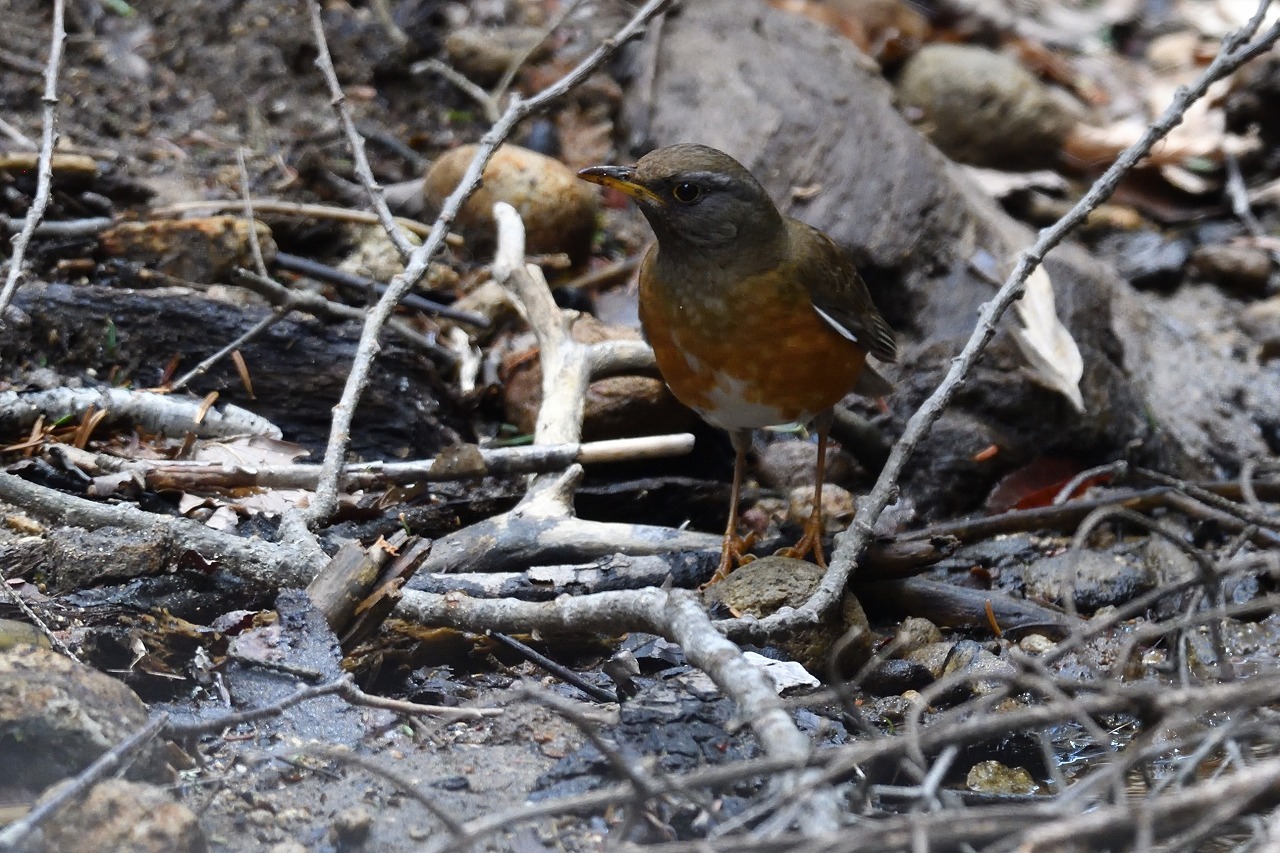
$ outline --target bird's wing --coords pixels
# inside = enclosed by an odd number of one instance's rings
[[[795,252],[794,256],[804,258],[797,276],[809,290],[814,306],[822,318],[843,335],[855,341],[880,360],[893,363],[897,357],[897,347],[892,330],[876,308],[864,281],[844,252],[824,233],[795,219],[790,222],[792,239],[812,247],[810,251]]]

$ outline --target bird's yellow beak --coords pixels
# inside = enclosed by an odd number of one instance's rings
[[[635,180],[635,167],[611,166],[598,166],[584,169],[578,173],[579,177],[589,182],[618,190],[640,203],[663,204],[664,200],[647,187]]]

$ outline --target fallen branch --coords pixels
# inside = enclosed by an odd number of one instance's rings
[[[0,473],[0,500],[10,503],[37,517],[62,524],[93,529],[115,527],[160,537],[166,564],[175,564],[186,554],[195,552],[208,562],[217,564],[232,576],[246,581],[261,589],[276,589],[286,587],[305,587],[328,559],[304,547],[293,547],[257,539],[246,539],[210,528],[194,520],[150,513],[125,504],[107,504],[87,500],[30,483],[12,474]]]
[[[23,264],[28,245],[43,216],[51,195],[53,149],[57,139],[57,82],[65,36],[63,0],[53,0],[49,58],[44,69],[45,87],[42,99],[43,109],[42,136],[37,168],[37,189],[31,205],[27,212],[22,229],[13,239],[9,267],[4,286],[0,291],[0,325],[23,272]]]
[[[573,464],[601,464],[678,456],[690,453],[694,442],[692,434],[671,435],[570,444],[486,449],[468,445],[454,447],[434,458],[404,462],[377,461],[350,465],[344,472],[342,484],[345,491],[372,490],[416,483],[457,481],[489,477],[560,471]],[[150,490],[202,491],[239,488],[314,489],[320,474],[319,464],[254,465],[204,461],[125,459],[105,454],[88,454],[83,462],[104,471],[136,473]]]
[[[148,432],[177,436],[190,432],[201,438],[217,438],[235,435],[260,435],[276,439],[283,437],[280,429],[265,419],[235,405],[225,404],[219,408],[208,406],[206,400],[118,388],[58,388],[37,392],[0,392],[0,434],[26,433],[42,417],[46,423],[81,417],[91,409],[108,413],[107,421],[133,423]]]

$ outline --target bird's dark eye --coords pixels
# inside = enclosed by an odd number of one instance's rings
[[[675,200],[684,204],[690,204],[698,200],[702,194],[702,189],[698,184],[690,182],[683,182],[674,186],[672,190],[672,195]]]

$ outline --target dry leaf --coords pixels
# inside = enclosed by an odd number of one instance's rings
[[[1077,411],[1083,413],[1085,409],[1079,385],[1083,372],[1083,360],[1075,341],[1056,315],[1054,294],[1051,279],[1042,266],[1036,269],[1027,280],[1024,295],[1016,304],[1016,312],[1023,326],[1014,329],[1014,336],[1027,361],[1036,380],[1066,397]]]
[[[273,465],[287,465],[310,454],[305,448],[288,441],[261,436],[241,436],[223,440],[202,440],[197,442],[190,456],[191,460],[210,463],[218,463],[251,468]]]

